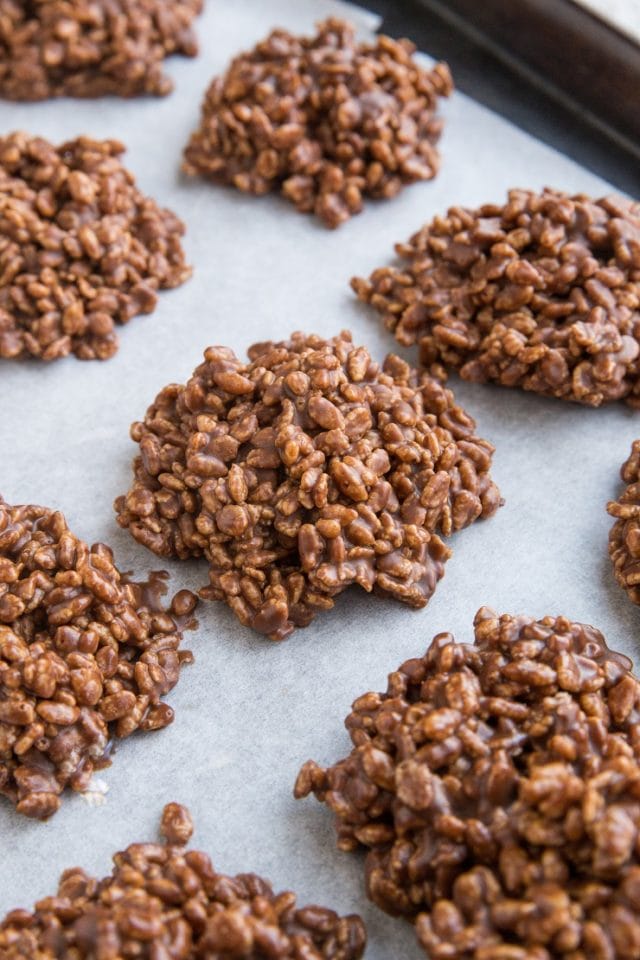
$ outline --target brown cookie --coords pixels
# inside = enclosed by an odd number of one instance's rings
[[[116,141],[96,141],[83,137],[56,147],[41,138],[16,133],[0,138],[0,358],[19,359],[30,356],[52,361],[72,353],[81,359],[109,359],[118,349],[115,324],[125,324],[136,314],[153,312],[159,289],[177,287],[191,275],[180,242],[185,227],[175,215],[138,191],[132,174],[119,162],[125,146]]]
[[[313,905],[298,908],[292,892],[274,893],[269,882],[251,873],[230,877],[217,872],[206,853],[185,849],[194,830],[189,811],[174,802],[164,808],[161,830],[165,843],[136,843],[114,856],[112,875],[97,881],[79,868],[67,869],[61,876],[57,895],[40,900],[32,912],[21,909],[10,912],[0,924],[0,957],[4,960],[22,960],[26,957],[72,957],[82,960],[112,957],[136,957],[142,960],[192,960],[219,957],[241,960],[356,960],[364,953],[366,934],[362,920],[355,915],[341,917],[332,910]]]
[[[356,278],[351,283],[359,298],[373,306],[402,345],[419,345],[421,364],[443,378],[449,369],[456,369],[464,379],[524,389],[593,406],[620,399],[640,407],[640,205],[629,200],[612,197],[596,200],[545,189],[541,194],[522,190],[511,190],[506,204],[487,204],[476,210],[453,207],[396,248],[402,262],[397,266],[377,269],[368,281]]]
[[[191,25],[203,6],[203,0],[112,0],[97,3],[86,0],[36,0],[26,3],[21,0],[0,0],[0,97],[13,100],[37,101],[60,96],[80,97],[166,95],[173,89],[173,82],[163,73],[164,59],[173,54],[196,56],[198,46]]]
[[[166,589],[161,576],[153,574],[149,583],[136,583],[123,576],[114,565],[112,551],[102,543],[90,547],[68,530],[63,514],[37,506],[8,506],[0,497],[0,793],[8,797],[22,814],[44,820],[58,810],[65,786],[85,791],[94,770],[108,765],[112,739],[126,737],[137,730],[150,731],[163,728],[173,721],[173,711],[162,699],[177,683],[182,664],[191,661],[190,652],[180,651],[181,625],[195,609],[196,598],[186,590],[177,594],[166,611],[160,600]]]
[[[597,629],[561,618],[499,617],[485,607],[475,617],[475,644],[456,643],[451,634],[438,634],[424,656],[406,662],[390,675],[386,693],[367,693],[356,700],[346,722],[354,747],[349,755],[326,770],[309,760],[299,775],[295,790],[299,798],[312,793],[335,812],[340,849],[366,848],[366,890],[378,906],[414,921],[421,944],[431,960],[629,960],[640,953],[640,859],[637,840],[640,827],[640,682],[633,676],[629,659],[609,650]]]
[[[417,373],[397,356],[389,355],[381,368],[347,331],[329,340],[297,333],[287,342],[254,344],[244,364],[228,348],[212,346],[186,386],[170,385],[159,394],[143,422],[133,424],[132,437],[141,447],[134,464],[135,480],[128,494],[116,500],[117,521],[139,541],[163,557],[206,557],[210,566],[210,586],[201,591],[202,597],[226,601],[242,622],[275,639],[284,639],[295,627],[307,625],[319,609],[332,607],[336,596],[352,583],[393,597],[417,608],[425,605],[433,592],[450,552],[436,533],[448,534],[496,511],[501,497],[489,474],[493,446],[475,435],[475,423],[438,381]]]
[[[186,149],[184,170],[256,195],[278,190],[302,212],[315,213],[327,227],[336,227],[361,210],[365,196],[382,200],[395,196],[404,185],[436,176],[440,161],[435,147],[443,125],[436,113],[439,98],[449,96],[453,88],[448,66],[442,62],[429,71],[412,56],[416,48],[407,40],[396,41],[382,34],[370,42],[357,42],[353,26],[336,18],[321,23],[314,37],[295,36],[278,29],[249,52],[236,57],[226,74],[213,80],[204,101],[200,128],[194,133]]]
[[[624,588],[632,602],[640,604],[640,441],[636,440],[633,444],[630,456],[621,469],[621,478],[628,485],[617,501],[610,501],[607,505],[607,512],[617,519],[609,534],[609,555],[613,564],[615,577],[620,586]]]

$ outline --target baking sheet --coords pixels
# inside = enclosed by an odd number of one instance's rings
[[[187,639],[197,658],[170,697],[177,719],[170,729],[120,743],[113,767],[99,773],[90,796],[68,795],[55,819],[44,825],[17,816],[7,802],[0,802],[0,914],[53,892],[61,869],[78,864],[100,877],[110,869],[110,854],[133,841],[155,838],[162,804],[174,799],[190,806],[197,825],[195,840],[225,872],[255,871],[298,893],[301,903],[315,902],[362,914],[369,930],[368,960],[423,957],[410,927],[386,916],[366,902],[361,857],[337,852],[330,812],[311,800],[296,804],[291,794],[296,773],[307,757],[330,763],[350,748],[342,723],[352,700],[367,689],[384,689],[387,673],[407,657],[421,655],[433,634],[447,629],[468,640],[475,611],[485,603],[502,612],[564,615],[600,626],[613,646],[635,656],[640,613],[614,583],[606,553],[609,520],[604,505],[619,489],[618,470],[640,428],[639,417],[620,405],[594,411],[497,388],[453,382],[458,398],[477,418],[479,432],[497,445],[494,474],[507,503],[495,517],[454,537],[454,555],[429,607],[419,612],[351,590],[330,612],[277,646],[244,629],[222,604],[201,605],[199,630]],[[162,295],[155,315],[137,318],[121,331],[121,349],[113,361],[82,363],[72,358],[49,365],[0,362],[0,491],[10,503],[37,502],[64,510],[72,530],[87,540],[110,542],[121,569],[143,573],[164,566],[171,571],[174,589],[206,581],[206,565],[162,563],[116,525],[111,502],[128,487],[134,448],[127,431],[165,383],[186,379],[209,344],[224,342],[241,353],[252,341],[285,337],[296,328],[331,335],[346,327],[379,358],[395,344],[374,315],[355,301],[347,281],[389,260],[393,245],[450,204],[501,200],[508,186],[555,187],[601,195],[611,190],[604,182],[459,94],[447,105],[442,170],[435,182],[410,187],[394,202],[368,205],[365,212],[332,234],[276,197],[256,199],[179,175],[180,152],[198,119],[200,99],[211,77],[238,51],[248,47],[278,24],[299,31],[345,6],[320,0],[210,0],[198,26],[203,51],[197,61],[171,61],[177,91],[165,100],[0,104],[0,132],[22,128],[58,141],[84,133],[124,139],[129,149],[126,159],[143,189],[182,215],[188,226],[186,248],[196,274],[183,288]],[[375,25],[375,18],[363,17],[362,29]]]

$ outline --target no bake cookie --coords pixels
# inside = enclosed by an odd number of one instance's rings
[[[184,170],[256,195],[279,191],[302,212],[313,213],[327,226],[335,228],[362,209],[365,198],[387,199],[396,195],[404,185],[435,177],[441,162],[436,147],[443,123],[437,112],[439,98],[450,96],[453,86],[447,65],[441,62],[430,69],[414,58],[414,44],[382,35],[368,42],[357,41],[353,26],[336,18],[321,23],[313,37],[296,36],[278,29],[249,52],[237,56],[225,74],[214,79],[205,96],[200,126],[186,148]]]
[[[135,478],[130,491],[115,502],[119,522],[139,541],[162,557],[207,557],[210,584],[200,592],[203,597],[226,602],[242,622],[276,640],[286,637],[296,626],[304,626],[352,583],[420,608],[431,598],[450,551],[440,538],[494,513],[501,501],[490,474],[493,446],[476,435],[474,421],[436,379],[418,374],[398,356],[389,355],[381,367],[344,332],[331,340],[295,333],[289,341],[251,346],[247,363],[225,347],[211,347],[187,384],[166,386],[130,434],[141,450],[134,463]]]
[[[339,848],[349,851],[365,848],[367,893],[382,909],[414,921],[420,942],[431,960],[627,960],[640,954],[640,860],[637,841],[640,824],[640,686],[626,657],[609,650],[602,635],[592,627],[557,618],[499,617],[485,607],[476,614],[474,644],[456,642],[450,633],[438,634],[424,655],[406,662],[390,675],[386,693],[367,693],[357,699],[346,722],[354,747],[346,757],[325,770],[310,760],[302,769],[295,788],[298,798],[313,793],[335,813]]]
[[[622,399],[635,408],[640,406],[640,204],[616,196],[595,200],[583,195],[571,196],[548,189],[539,194],[524,190],[510,190],[506,204],[487,204],[477,209],[454,207],[425,226],[406,243],[397,245],[400,264],[375,270],[368,281],[357,277],[351,282],[358,296],[379,311],[384,323],[404,346],[418,344],[420,363],[442,378],[453,368],[465,379],[476,382],[491,382],[593,406]]]
[[[135,732],[159,730],[173,721],[173,711],[163,698],[177,683],[182,665],[192,657],[180,648],[183,625],[188,622],[197,600],[189,591],[178,592],[167,609],[160,600],[166,589],[159,574],[146,583],[136,583],[117,571],[111,550],[102,543],[90,547],[69,530],[62,513],[37,506],[9,506],[0,497],[0,792],[15,804],[19,813],[45,820],[59,809],[65,786],[81,791],[87,788],[94,770],[109,765],[112,742]]]

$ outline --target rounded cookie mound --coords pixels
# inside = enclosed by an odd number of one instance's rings
[[[431,960],[630,960],[640,954],[640,857],[637,844],[640,827],[640,685],[627,658],[609,650],[597,629],[561,618],[498,617],[485,607],[475,617],[475,645],[457,643],[449,633],[436,636],[424,657],[408,661],[390,676],[386,694],[368,693],[356,700],[346,723],[354,745],[350,755],[325,771],[310,760],[298,776],[296,796],[313,793],[336,813],[339,846],[345,850],[367,847],[366,879],[369,896],[389,913],[404,915],[416,923],[418,936]]]
[[[336,227],[362,209],[364,196],[381,199],[394,197],[404,185],[436,176],[440,161],[435,147],[443,125],[436,113],[439,98],[452,93],[452,79],[444,62],[427,71],[413,57],[415,47],[407,40],[396,41],[382,34],[370,42],[356,42],[354,27],[343,21],[332,18],[319,25],[315,37],[299,37],[278,29],[251,51],[237,56],[224,76],[214,79],[204,99],[200,128],[193,134],[185,152],[185,170],[257,195],[278,190],[302,212],[315,213],[327,227]]]
[[[93,97],[112,95],[127,97],[146,94],[165,95],[173,89],[173,83],[163,72],[163,59],[173,54],[195,56],[198,46],[191,26],[195,17],[202,9],[203,0],[113,0],[97,3],[86,0],[36,0],[26,3],[21,0],[0,0],[0,97],[15,100],[36,101],[60,96]]]
[[[31,356],[50,361],[72,353],[81,359],[108,359],[119,349],[114,325],[127,323],[134,315],[154,311],[158,289],[176,287],[190,277],[180,242],[185,227],[177,217],[140,192],[131,173],[119,162],[125,146],[114,140],[96,141],[82,137],[57,147],[43,139],[17,132],[0,138],[0,358],[19,359]]]
[[[63,872],[57,895],[40,900],[33,911],[14,909],[0,924],[0,955],[6,960],[40,956],[106,957],[177,958],[223,957],[234,960],[357,960],[364,954],[366,931],[358,915],[340,916],[332,910],[314,905],[298,907],[293,892],[274,893],[269,882],[251,873],[230,877],[217,872],[206,853],[185,849],[194,829],[188,810],[174,802],[164,808],[161,831],[166,843],[136,843],[114,856],[114,868],[109,876],[97,882],[78,867]]]
[[[331,607],[337,594],[354,582],[420,608],[430,599],[449,553],[435,531],[447,534],[497,510],[501,498],[489,475],[493,446],[475,436],[473,420],[454,403],[453,394],[432,378],[419,375],[398,357],[390,355],[381,366],[345,332],[330,340],[296,333],[288,342],[254,344],[246,364],[224,347],[210,347],[186,386],[166,386],[149,409],[144,422],[133,424],[132,437],[141,447],[134,464],[135,480],[128,494],[116,500],[118,522],[159,556],[206,557],[210,565],[210,586],[200,592],[206,598],[226,601],[242,622],[275,639],[283,639],[294,627],[308,624],[318,609]]]
[[[610,501],[607,506],[607,512],[617,520],[609,533],[609,553],[613,566],[616,580],[626,591],[630,599],[635,603],[640,603],[640,441],[636,440],[633,444],[630,456],[621,469],[621,478],[628,485],[617,501]]]
[[[167,612],[159,601],[166,589],[158,575],[148,583],[129,582],[115,567],[111,550],[102,543],[90,547],[71,533],[61,513],[36,506],[8,506],[0,497],[0,793],[8,797],[22,814],[44,820],[58,810],[65,785],[81,791],[87,787],[94,769],[109,765],[110,742],[139,730],[149,731],[163,728],[173,721],[173,711],[162,699],[178,681],[181,666],[191,655],[178,649],[182,638],[179,625],[195,608],[196,598],[186,590],[176,594]]]
[[[454,207],[396,248],[404,264],[377,269],[368,281],[356,278],[351,282],[359,298],[374,305],[401,344],[419,344],[421,363],[444,377],[443,369],[457,369],[463,378],[477,382],[492,382],[594,406],[621,399],[640,407],[640,205],[627,199],[611,197],[598,200],[546,190],[539,194],[522,190],[511,190],[506,205],[488,204],[476,210]]]

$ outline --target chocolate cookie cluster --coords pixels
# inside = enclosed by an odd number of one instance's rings
[[[314,37],[300,37],[278,29],[251,51],[235,58],[226,74],[213,80],[203,103],[201,124],[186,148],[184,169],[189,173],[202,175],[256,195],[278,190],[301,211],[317,215],[326,226],[334,228],[361,210],[365,197],[384,199],[395,196],[405,184],[434,178],[440,164],[436,146],[443,125],[436,113],[439,98],[449,96],[453,87],[448,67],[443,62],[428,70],[413,58],[415,47],[407,40],[396,41],[381,34],[369,42],[357,42],[353,26],[336,18],[321,23]]]
[[[165,95],[173,89],[173,82],[163,72],[164,59],[173,54],[196,56],[197,44],[192,28],[195,17],[202,10],[203,0],[112,0],[97,3],[86,0],[36,0],[26,3],[21,0],[0,0],[0,97],[15,100],[37,101],[60,96],[93,97],[112,95],[127,97],[146,94]]]
[[[147,960],[190,960],[219,957],[242,960],[358,960],[364,953],[366,938],[363,922],[355,915],[341,917],[332,910],[314,905],[298,907],[293,892],[274,893],[269,882],[251,873],[230,877],[218,873],[205,853],[186,849],[194,828],[187,809],[174,803],[165,806],[160,828],[166,843],[136,843],[114,856],[112,875],[98,881],[79,868],[66,870],[61,877],[57,895],[39,900],[33,912],[22,909],[11,911],[0,924],[0,956],[5,960],[45,956],[84,958],[138,957]]]
[[[613,566],[616,580],[626,591],[630,599],[635,603],[640,603],[640,441],[635,440],[630,455],[621,468],[621,477],[627,486],[618,499],[607,504],[608,513],[616,519],[609,536],[609,553]]]
[[[457,369],[465,380],[498,383],[593,406],[624,398],[631,406],[640,407],[640,204],[614,197],[598,200],[546,190],[541,193],[512,189],[505,205],[487,204],[476,210],[453,207],[396,248],[403,261],[399,266],[378,268],[368,281],[356,278],[351,282],[360,299],[373,305],[402,345],[419,344],[421,363],[442,377],[447,369]]]
[[[353,583],[421,608],[431,597],[450,552],[437,534],[448,535],[497,510],[501,497],[489,474],[493,446],[475,435],[475,423],[454,401],[452,393],[428,375],[419,375],[397,356],[389,355],[381,367],[345,332],[329,340],[297,333],[287,342],[254,344],[245,364],[225,347],[210,347],[186,386],[170,385],[161,391],[142,422],[132,424],[132,436],[141,449],[134,463],[135,480],[129,492],[115,502],[118,520],[140,542],[163,557],[207,557],[211,584],[200,592],[205,598],[225,601],[242,622],[278,641],[310,621],[319,610],[332,607],[337,595]]]
[[[50,361],[72,353],[81,359],[108,359],[119,349],[114,323],[126,324],[134,315],[154,311],[158,289],[175,287],[191,276],[179,241],[185,230],[179,218],[140,193],[130,172],[119,161],[125,147],[114,140],[94,141],[84,136],[57,147],[40,138],[16,133],[0,138],[0,358],[18,359],[31,356]]]
[[[14,802],[19,813],[45,820],[59,809],[64,787],[86,790],[94,770],[108,765],[111,740],[126,737],[137,730],[150,731],[163,728],[173,721],[173,710],[162,700],[178,681],[182,664],[191,660],[189,652],[179,650],[182,624],[188,622],[197,600],[188,590],[177,593],[166,611],[160,600],[166,589],[158,576],[147,583],[129,582],[115,567],[111,550],[102,543],[90,547],[69,530],[62,514],[39,506],[8,506],[0,497],[0,792]]]
[[[392,674],[385,694],[368,693],[357,699],[346,722],[354,747],[349,755],[326,770],[309,760],[295,784],[298,798],[313,793],[336,813],[339,846],[346,851],[367,847],[366,882],[369,895],[384,910],[413,920],[422,946],[432,960],[630,960],[640,954],[640,863],[637,826],[640,819],[640,682],[630,673],[630,660],[609,650],[597,629],[560,618],[499,617],[485,607],[475,617],[475,645],[456,643],[451,634],[438,634],[423,657],[408,661]]]

